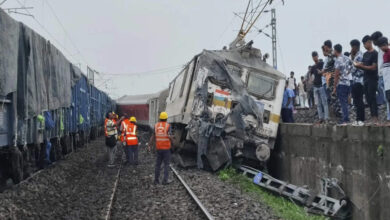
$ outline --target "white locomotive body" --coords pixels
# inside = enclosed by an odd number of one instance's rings
[[[173,125],[174,147],[180,152],[188,152],[197,153],[197,158],[192,158],[192,162],[196,162],[201,169],[205,161],[214,171],[229,162],[236,156],[266,162],[269,158],[274,145],[277,134],[285,83],[285,76],[263,61],[259,50],[247,46],[241,48],[216,51],[204,51],[192,59],[170,84],[166,100],[166,111],[169,116],[168,122]],[[179,162],[183,165],[190,165],[191,158],[180,157]]]

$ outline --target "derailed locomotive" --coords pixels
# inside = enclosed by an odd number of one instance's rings
[[[243,158],[258,162],[264,166],[269,159],[271,151],[274,147],[279,122],[285,83],[285,75],[274,69],[263,60],[259,49],[253,48],[251,43],[238,48],[212,51],[208,49],[195,56],[175,78],[170,84],[166,100],[166,111],[169,116],[168,120],[172,125],[173,144],[175,152],[175,160],[184,167],[197,165],[199,169],[206,167],[216,170],[227,164],[231,163],[233,158]]]

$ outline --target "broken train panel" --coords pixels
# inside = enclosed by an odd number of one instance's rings
[[[244,47],[239,49],[215,51],[206,50],[194,57],[169,85],[166,110],[169,116],[168,120],[173,126],[174,146],[180,155],[176,159],[184,166],[196,165],[201,169],[206,165],[215,170],[232,161],[232,157],[242,157],[260,162],[265,162],[269,159],[270,153],[274,146],[279,122],[285,82],[285,76],[261,60],[260,50],[249,47]],[[186,155],[193,155],[197,154],[196,159],[194,156],[186,157]]]

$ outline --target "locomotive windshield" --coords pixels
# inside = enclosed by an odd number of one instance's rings
[[[247,86],[248,92],[257,97],[260,98],[268,99],[269,100],[274,98],[275,94],[276,81],[274,79],[261,75],[254,73],[250,73],[248,79]]]

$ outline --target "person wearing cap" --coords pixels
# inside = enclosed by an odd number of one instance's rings
[[[378,108],[377,103],[376,94],[378,87],[378,71],[377,67],[378,61],[378,52],[373,48],[373,44],[370,36],[366,35],[362,40],[364,46],[367,51],[364,53],[363,57],[362,62],[354,62],[353,64],[355,67],[364,71],[363,82],[364,80],[365,97],[370,109],[371,118],[371,122],[375,124],[379,124],[378,115]]]
[[[149,141],[148,147],[150,152],[151,143],[155,140],[157,158],[156,156],[155,175],[154,184],[159,184],[160,182],[159,177],[160,179],[160,172],[162,163],[164,163],[164,175],[162,183],[164,185],[171,183],[168,181],[169,173],[169,166],[171,155],[171,147],[172,141],[170,133],[171,126],[167,121],[169,115],[165,112],[160,112],[159,122],[155,124],[154,129],[154,133],[151,137]]]
[[[134,165],[138,165],[138,142],[137,131],[136,118],[133,116],[128,119],[127,118],[123,120],[121,126],[122,136],[122,140],[125,147],[125,149],[127,160],[126,164]]]
[[[365,110],[363,98],[364,92],[364,80],[363,82],[364,71],[352,65],[351,73],[352,77],[352,87],[351,94],[352,92],[353,103],[355,107],[356,115],[356,121],[351,125],[358,126],[362,126],[364,125],[365,117]],[[355,39],[350,42],[351,50],[351,60],[355,63],[361,63],[363,59],[363,54],[360,49],[360,41]]]
[[[388,104],[390,101],[390,52],[388,40],[386,37],[382,37],[378,39],[377,43],[383,53],[383,58],[382,73],[384,84],[385,98]],[[390,121],[388,117],[387,120],[386,125],[390,125]],[[389,105],[387,105],[387,106],[389,110]]]

